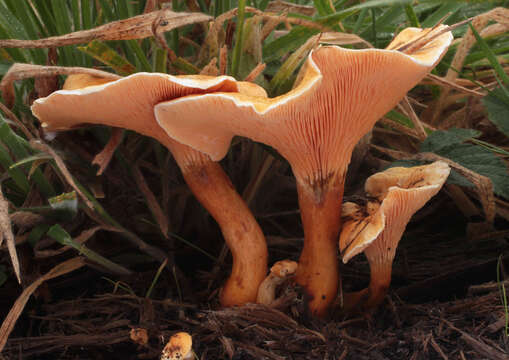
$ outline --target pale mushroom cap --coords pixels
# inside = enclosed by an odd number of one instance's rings
[[[100,124],[130,129],[145,135],[153,137],[165,144],[168,140],[168,136],[161,129],[154,118],[153,109],[154,105],[160,102],[195,93],[203,93],[211,91],[238,91],[237,82],[232,78],[227,76],[213,77],[197,75],[189,76],[175,76],[158,73],[138,73],[116,80],[97,85],[92,80],[81,83],[86,87],[76,89],[77,84],[69,85],[74,90],[59,90],[44,98],[37,99],[32,106],[32,112],[39,120],[47,131],[67,130],[83,124]]]
[[[282,260],[277,262],[272,266],[270,270],[271,274],[275,275],[281,278],[284,278],[291,275],[295,274],[296,271],[298,266],[298,263],[294,261],[288,260]]]
[[[276,291],[276,287],[282,284],[289,277],[295,274],[298,267],[298,263],[294,261],[288,260],[280,260],[275,263],[270,269],[270,273],[262,282],[259,286],[256,303],[263,304],[269,306],[275,299]]]
[[[177,360],[192,359],[192,339],[191,335],[186,332],[180,332],[173,335],[162,351],[161,360]]]
[[[437,194],[445,182],[450,172],[450,167],[444,162],[438,161],[428,165],[418,166],[409,168],[395,167],[373,175],[367,179],[365,188],[368,195],[377,197],[382,203],[371,219],[379,219],[379,215],[384,217],[384,229],[373,239],[373,233],[367,235],[362,230],[357,237],[351,235],[356,233],[350,229],[356,226],[355,221],[346,222],[340,236],[340,249],[348,248],[343,254],[344,262],[363,251],[371,262],[392,262],[400,239],[411,217],[418,210],[432,197]],[[375,226],[375,221],[366,218],[369,223],[365,227]]]
[[[64,90],[73,90],[80,89],[91,86],[101,85],[115,80],[103,78],[87,74],[70,74],[66,79],[62,88]]]
[[[364,134],[371,129],[375,122],[399,102],[403,96],[429,72],[445,52],[452,39],[451,33],[446,33],[434,40],[442,45],[429,48],[425,59],[421,56],[417,58],[397,51],[372,49],[354,50],[331,46],[321,47],[310,54],[302,70],[304,74],[300,83],[287,94],[271,99],[266,99],[239,94],[217,93],[186,97],[158,104],[155,108],[156,120],[174,139],[209,155],[214,160],[220,160],[227,152],[233,135],[241,135],[274,147],[289,161],[297,178],[304,179],[311,183],[325,179],[333,172],[346,170],[353,147]],[[200,117],[192,116],[197,112],[207,115]]]
[[[391,187],[397,187],[403,189],[421,188],[427,186],[434,186],[440,183],[440,188],[448,176],[450,171],[448,164],[442,161],[438,161],[428,165],[418,166],[408,168],[404,167],[394,167],[373,175],[368,178],[365,183],[365,191],[368,196],[377,198],[381,200],[386,198],[387,194]]]

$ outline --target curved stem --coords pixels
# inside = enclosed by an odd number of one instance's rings
[[[183,175],[188,185],[198,200],[210,213],[219,224],[225,240],[232,254],[233,262],[231,275],[225,284],[220,297],[221,305],[226,306],[234,306],[256,301],[258,287],[265,277],[267,272],[267,248],[264,236],[259,226],[248,207],[236,191],[228,178],[219,164],[210,160],[201,160],[203,161],[182,167]]]
[[[338,250],[338,236],[340,228],[341,205],[343,194],[344,176],[333,176],[328,182],[313,186],[297,180],[297,187],[299,198],[299,203],[304,232],[304,244],[299,261],[299,265],[295,281],[307,291],[309,309],[313,315],[321,317],[327,315],[329,308],[337,294],[339,274],[337,254]]]

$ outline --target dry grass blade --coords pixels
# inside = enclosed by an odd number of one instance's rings
[[[403,100],[401,102],[402,107],[407,114],[411,120],[415,128],[417,135],[418,136],[420,140],[422,140],[426,139],[427,135],[422,123],[411,105],[407,96],[405,96]]]
[[[122,40],[141,39],[149,37],[153,35],[153,24],[157,23],[157,33],[163,33],[183,26],[210,20],[212,17],[208,15],[200,13],[192,13],[182,12],[176,13],[168,9],[160,10],[113,22],[88,30],[79,31],[60,36],[36,40],[18,40],[12,39],[0,40],[0,47],[21,48],[40,48],[57,47],[85,43],[95,40]]]
[[[264,63],[260,63],[246,76],[247,77],[243,80],[249,82],[254,82],[259,75],[265,70],[266,66],[266,64]]]
[[[449,164],[449,166],[465,177],[475,185],[484,212],[486,223],[492,225],[494,220],[496,211],[495,198],[493,191],[493,184],[489,178],[466,168],[459,164],[448,159],[432,153],[420,153],[411,158],[418,160],[433,161],[441,160]]]
[[[438,27],[445,18],[440,21],[433,27],[424,31],[422,35],[417,38],[410,41],[395,48],[395,50],[400,51],[407,54],[411,54],[416,52],[424,46],[432,41],[441,35],[467,23],[472,21],[472,19],[467,19],[453,25],[446,25],[443,29],[438,29]]]
[[[55,161],[58,168],[68,183],[80,196],[88,208],[93,211],[94,207],[92,203],[80,189],[75,182],[71,174],[68,170],[64,162],[56,152],[48,145],[41,142],[37,140],[31,140],[30,144],[33,148],[47,153],[51,155]]]
[[[316,14],[316,10],[314,6],[306,5],[301,5],[288,2],[280,0],[270,1],[265,11],[275,12],[276,13],[283,12],[296,13],[308,16],[312,16]]]
[[[47,273],[39,278],[26,288],[18,298],[12,307],[5,319],[0,328],[0,353],[4,348],[7,340],[26,304],[32,294],[43,282],[73,271],[80,268],[85,265],[84,260],[79,257],[75,257],[56,266]]]
[[[49,77],[57,75],[86,74],[99,77],[114,80],[118,80],[120,76],[107,72],[94,69],[78,67],[43,66],[18,63],[16,63],[11,66],[9,70],[2,79],[0,83],[0,91],[7,106],[11,107],[14,103],[14,81],[28,78]]]
[[[98,176],[102,174],[110,162],[113,155],[115,151],[121,142],[124,134],[124,129],[116,128],[112,128],[111,136],[108,142],[101,152],[96,155],[91,163],[99,166],[97,173]]]
[[[470,27],[466,32],[458,46],[450,67],[445,77],[447,81],[452,82],[458,77],[463,66],[465,60],[470,50],[476,42],[476,39]],[[487,26],[490,20],[497,21],[504,21],[506,24],[509,17],[509,10],[502,8],[496,8],[472,18],[472,26],[479,32]],[[431,118],[431,124],[436,125],[445,106],[447,97],[449,96],[450,88],[445,87],[441,93],[440,96],[435,105],[434,111]],[[481,32],[481,36],[485,37],[488,35]]]
[[[456,83],[445,78],[440,77],[433,74],[429,74],[428,73],[427,78],[431,80],[435,83],[458,91],[458,92],[463,93],[477,97],[482,97],[486,95],[485,93],[474,90],[469,89]]]
[[[319,43],[331,44],[340,46],[358,44],[363,44],[370,48],[373,48],[373,45],[360,37],[354,34],[345,33],[337,32],[325,32],[320,35]]]
[[[0,246],[2,243],[4,238],[5,238],[7,246],[11,260],[18,282],[21,283],[20,272],[20,267],[15,245],[15,241],[14,236],[12,231],[11,222],[8,211],[9,204],[4,198],[0,187]]]
[[[207,58],[215,56],[220,45],[219,42],[219,35],[223,28],[225,22],[237,16],[238,10],[239,9],[235,8],[222,14],[216,18],[206,36],[199,56],[202,61]],[[261,11],[258,9],[246,6],[244,11],[247,13],[252,13],[260,16],[265,20],[271,21],[275,27],[276,22],[281,23],[292,24],[318,29],[323,32],[331,32],[332,30],[328,27],[322,25],[308,20],[297,18],[288,18],[284,15],[278,15],[271,13]],[[262,40],[267,35],[266,31],[262,31]]]
[[[221,75],[225,75],[228,64],[228,49],[226,45],[225,45],[220,48],[219,62],[219,74]]]
[[[168,238],[169,224],[168,219],[166,215],[163,211],[158,202],[154,194],[150,189],[137,163],[134,163],[131,167],[135,181],[138,187],[144,196],[147,204],[159,225],[161,231],[164,237]]]
[[[218,76],[219,72],[219,70],[217,66],[217,58],[213,57],[210,62],[201,70],[200,75]]]

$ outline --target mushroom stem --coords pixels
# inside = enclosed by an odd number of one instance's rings
[[[189,161],[181,156],[175,156],[186,182],[198,200],[219,224],[226,243],[232,254],[233,261],[231,274],[224,286],[220,295],[220,301],[223,306],[231,306],[240,305],[250,302],[255,302],[259,286],[266,276],[267,262],[267,249],[264,236],[258,224],[246,204],[236,191],[229,179],[219,164],[211,161],[209,157],[180,144],[172,144],[172,148],[176,146],[188,149],[187,154],[193,157],[193,161]],[[171,151],[174,155],[183,153],[181,151]]]
[[[356,292],[346,293],[344,296],[342,311],[346,313],[362,312],[371,309],[375,308],[382,303],[388,291],[391,282],[392,266],[392,262],[388,264],[369,260],[371,277],[368,287]]]
[[[339,280],[339,273],[337,255],[337,240],[341,223],[341,205],[343,194],[344,176],[335,176],[327,182],[312,186],[297,180],[297,187],[305,240],[299,261],[296,279],[297,283],[305,289],[308,297],[308,307],[313,315],[321,317],[326,316],[330,305],[336,297]]]
[[[369,260],[371,276],[370,281],[368,288],[368,295],[364,302],[363,302],[361,306],[366,309],[371,309],[376,307],[383,302],[391,283],[392,265],[392,261],[389,263],[382,263]],[[365,252],[369,251],[367,249]]]

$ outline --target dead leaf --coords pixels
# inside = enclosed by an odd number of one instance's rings
[[[111,136],[108,142],[101,152],[96,155],[91,163],[99,166],[97,173],[98,176],[102,174],[108,165],[115,151],[121,142],[124,134],[125,130],[120,128],[113,128],[111,132]]]
[[[161,231],[164,236],[168,238],[169,225],[168,218],[160,206],[155,196],[151,190],[146,182],[137,162],[131,167],[135,181],[138,187],[143,194],[145,198],[147,204],[159,225]]]
[[[288,2],[280,0],[270,1],[266,8],[266,11],[275,12],[277,13],[282,12],[296,13],[308,16],[312,16],[316,14],[316,10],[314,6],[306,5],[301,5]]]
[[[85,43],[95,40],[122,40],[141,39],[149,37],[153,35],[153,24],[157,22],[158,25],[155,33],[164,33],[183,26],[210,20],[211,16],[201,13],[174,12],[169,9],[160,10],[109,23],[89,30],[78,31],[64,35],[35,40],[28,40],[4,39],[0,40],[0,47],[17,48],[40,48],[57,47]]]
[[[107,72],[94,69],[77,67],[44,66],[20,63],[16,63],[11,66],[9,70],[2,79],[0,83],[0,91],[7,106],[12,108],[15,96],[14,89],[14,81],[28,78],[51,77],[58,75],[85,74],[113,80],[117,80],[121,76]]]

